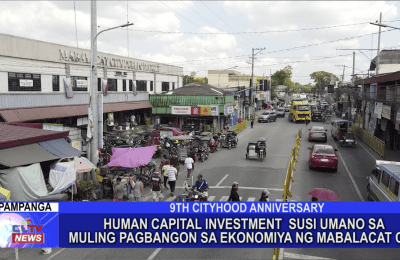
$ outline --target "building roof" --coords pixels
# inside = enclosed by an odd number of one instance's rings
[[[380,56],[379,63],[382,64],[400,64],[400,50],[382,50],[379,55]],[[371,59],[370,68],[369,70],[375,70],[376,66],[377,55],[372,61]]]
[[[205,83],[191,83],[179,88],[172,91],[173,95],[219,95],[224,94],[224,95],[228,94],[228,95],[232,93],[230,91],[226,91],[222,89],[213,86]]]
[[[9,125],[5,123],[0,123],[0,149],[8,148],[27,144],[50,140],[60,138],[67,137],[70,132],[62,132],[52,131],[34,128],[28,127]]]
[[[0,110],[0,116],[7,122],[22,122],[40,120],[59,118],[71,117],[78,116],[84,116],[88,115],[88,105],[86,104],[84,105],[58,106],[38,107],[11,109]],[[130,102],[108,103],[103,104],[103,113],[107,113],[123,111],[134,110],[146,108],[152,108],[152,105],[147,101],[138,101],[134,102]]]
[[[397,71],[397,72],[382,74],[366,79],[362,80],[362,79],[355,82],[355,84],[362,84],[381,83],[395,81],[400,81],[400,71]]]

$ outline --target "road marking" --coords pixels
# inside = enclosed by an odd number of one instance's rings
[[[355,182],[355,181],[348,168],[347,165],[344,160],[339,151],[337,151],[337,152],[340,157],[341,161],[342,161],[346,171],[351,180],[352,183],[355,188],[358,195],[361,201],[365,201],[361,194],[361,193],[358,187]],[[339,150],[337,147],[337,146],[331,135],[330,134],[330,138],[331,138],[336,149]]]
[[[239,197],[239,201],[242,201],[242,198],[244,197]]]
[[[62,251],[66,249],[64,248],[62,248],[62,249],[53,254],[48,258],[45,260],[49,260],[54,257],[58,254],[62,252]]]
[[[255,201],[255,198],[253,197],[249,197],[247,201],[249,202],[254,201]]]
[[[166,201],[172,201],[177,197],[175,196],[171,196],[171,197],[165,200]]]
[[[371,155],[371,157],[372,157],[376,160],[378,159],[374,156],[372,156],[374,155],[370,153],[367,148],[364,147],[361,143],[362,142],[358,142],[359,146],[360,144],[362,148],[363,147],[367,152],[367,153]]]
[[[220,181],[221,182],[217,182],[219,183],[215,185],[218,186],[230,175],[228,174],[226,174]]]
[[[229,197],[228,196],[225,196],[221,197],[220,201],[227,201]]]
[[[240,187],[240,189],[244,189],[257,190],[262,190],[266,189],[266,188],[250,187]],[[210,188],[225,188],[223,189],[227,188],[231,189],[233,187],[229,186],[211,186],[208,188],[212,189]],[[278,191],[283,191],[283,189],[271,188],[267,188],[269,190]]]
[[[160,252],[162,248],[158,248],[149,256],[150,257],[146,259],[149,260],[155,259],[153,258]]]
[[[299,254],[285,252],[284,255],[285,258],[292,258],[302,260],[302,259],[307,260],[335,260],[331,258],[319,257],[307,255],[303,255]]]
[[[208,201],[215,201],[213,200],[217,197],[215,196],[210,196],[208,199]]]

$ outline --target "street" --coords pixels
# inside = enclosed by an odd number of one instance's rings
[[[312,189],[318,187],[330,189],[340,196],[340,201],[362,201],[366,199],[366,177],[374,166],[374,160],[379,158],[364,144],[359,142],[358,148],[346,147],[339,147],[339,167],[337,173],[327,170],[309,170],[308,165],[308,148],[312,145],[307,139],[309,128],[314,125],[325,126],[328,130],[328,145],[335,145],[329,134],[332,125],[319,122],[312,122],[308,125],[289,123],[286,117],[270,123],[255,123],[253,130],[249,127],[238,135],[239,139],[238,147],[230,150],[222,148],[210,156],[204,163],[200,162],[195,164],[194,180],[200,172],[210,185],[209,201],[226,201],[229,197],[231,185],[235,181],[239,183],[239,188],[238,192],[242,201],[258,201],[262,190],[266,187],[270,192],[269,201],[281,201],[285,176],[291,150],[295,142],[297,131],[300,127],[303,133],[294,179],[292,186],[292,201],[310,201],[311,197],[307,193]],[[40,254],[40,249],[20,249],[19,254],[20,259],[164,259],[272,259],[273,248],[257,249],[157,249],[62,249],[53,249],[53,254],[45,256]],[[307,249],[289,248],[281,250],[281,258],[286,259],[398,259],[399,249]],[[252,159],[246,160],[245,154],[248,141],[255,140],[260,137],[267,137],[267,156],[265,161]],[[181,168],[175,195],[179,195],[183,190],[183,183],[186,179],[186,171]],[[8,249],[7,254],[0,259],[15,259],[13,255],[14,249]],[[169,201],[173,200],[168,191],[164,191],[163,201]],[[147,201],[151,201],[150,190],[146,187]],[[133,206],[136,204],[124,203]]]

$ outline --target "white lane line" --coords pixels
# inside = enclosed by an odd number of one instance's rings
[[[266,189],[265,187],[261,188],[255,187],[240,187],[240,189],[244,189],[257,190],[262,190]],[[229,186],[211,186],[208,188],[225,188],[223,189],[227,188],[231,189],[233,187]],[[283,191],[283,189],[271,188],[267,188],[268,190],[277,191]]]
[[[215,201],[213,200],[217,197],[215,196],[210,196],[208,199],[208,201]]]
[[[215,185],[218,186],[230,175],[228,174],[226,174],[218,183],[218,184]]]
[[[220,201],[227,201],[229,197],[230,196],[225,196],[221,197]]]
[[[149,256],[150,257],[146,259],[149,260],[155,259],[153,258],[160,252],[162,248],[158,248]]]
[[[176,197],[177,196],[173,196],[169,198],[164,201],[173,201]]]
[[[348,168],[347,165],[344,160],[336,144],[331,135],[330,134],[331,141],[332,139],[333,144],[338,151],[337,152],[341,160],[342,161],[346,171],[349,177],[350,178],[353,185],[361,201],[365,201],[358,187],[355,182],[355,181]]]
[[[45,260],[49,260],[54,257],[60,253],[64,250],[66,249],[64,248],[62,248],[62,249],[53,254],[48,258]]]
[[[247,201],[250,202],[255,201],[255,197],[249,197]]]
[[[297,259],[302,260],[333,260],[335,260],[331,258],[319,257],[307,255],[303,255],[299,254],[285,252],[284,255],[284,257]]]
[[[239,197],[239,201],[242,201],[242,198],[244,197]]]

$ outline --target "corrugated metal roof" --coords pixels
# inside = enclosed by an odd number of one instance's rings
[[[43,148],[39,144],[35,143],[36,144],[31,144],[15,147],[3,149],[0,150],[0,164],[10,167],[14,167],[18,166],[25,165],[46,161],[58,159],[61,158],[49,153]]]
[[[77,116],[86,116],[88,113],[88,105],[73,105],[71,106],[58,106],[40,107],[24,108],[16,109],[0,110],[0,114],[6,122],[22,122],[39,120],[70,117]],[[103,113],[116,112],[130,110],[134,110],[146,108],[152,108],[152,105],[147,101],[137,101],[134,102],[107,103],[103,104]]]
[[[222,94],[232,94],[229,92],[224,90],[205,83],[191,83],[179,88],[172,91],[173,95],[216,95],[218,96]]]
[[[68,144],[66,140],[62,138],[58,139],[41,142],[38,144],[45,149],[48,152],[56,156],[63,158],[67,158],[77,156],[81,156],[82,152],[76,149],[69,144]]]
[[[68,136],[69,132],[62,132],[52,131],[34,128],[10,125],[3,123],[0,126],[0,149],[6,148],[28,144],[43,141],[60,138]]]

